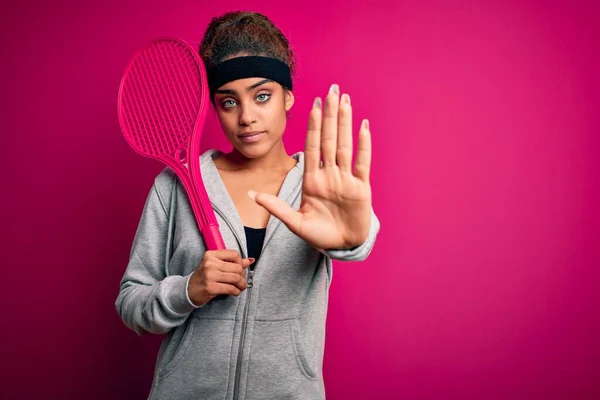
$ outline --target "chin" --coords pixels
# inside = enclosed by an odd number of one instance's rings
[[[248,158],[260,158],[269,151],[264,144],[254,145],[250,145],[242,143],[236,143],[234,146],[237,151],[242,154]]]

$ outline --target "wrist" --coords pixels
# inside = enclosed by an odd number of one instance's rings
[[[199,308],[205,305],[202,303],[196,302],[192,295],[192,290],[193,285],[192,281],[192,277],[194,273],[193,273],[188,276],[186,287],[186,296],[189,303],[195,308]]]

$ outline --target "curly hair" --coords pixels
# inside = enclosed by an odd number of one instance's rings
[[[240,53],[250,56],[262,56],[271,57],[284,62],[289,66],[292,77],[295,72],[295,58],[287,39],[281,31],[265,15],[255,12],[235,11],[226,13],[212,19],[205,33],[199,48],[199,53],[207,69]]]

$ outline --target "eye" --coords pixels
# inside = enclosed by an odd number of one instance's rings
[[[259,99],[260,102],[265,102],[270,98],[271,94],[267,93],[262,93],[257,96],[257,99]],[[267,96],[265,97],[260,97],[262,96]],[[260,100],[261,98],[264,100]]]
[[[222,104],[224,108],[230,108],[234,106],[235,105],[235,101],[231,99],[227,99],[220,104]]]

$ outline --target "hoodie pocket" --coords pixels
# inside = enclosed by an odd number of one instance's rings
[[[224,398],[226,394],[230,370],[231,350],[234,326],[234,320],[194,316],[190,318],[189,325],[175,354],[169,363],[158,371],[151,398],[161,399],[172,398],[182,399],[195,398],[200,394],[204,398]]]
[[[247,400],[284,398],[295,393],[305,385],[318,380],[317,369],[313,367],[312,360],[308,358],[300,332],[297,318],[290,318],[275,320],[256,318],[254,322],[250,352],[249,368],[247,373],[246,396]]]

